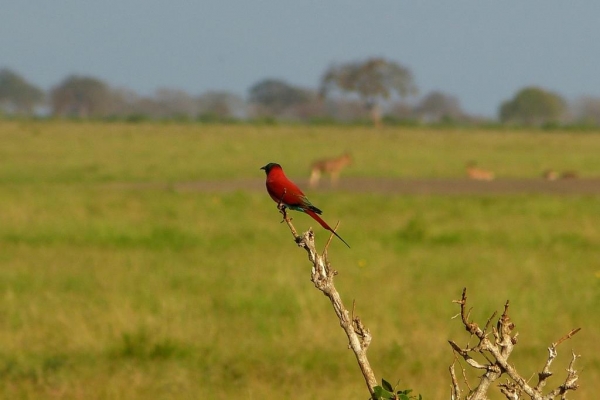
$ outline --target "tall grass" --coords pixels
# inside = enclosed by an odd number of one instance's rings
[[[357,161],[348,174],[356,176],[459,176],[466,156],[503,168],[507,175],[532,177],[541,164],[577,169],[590,177],[600,170],[591,153],[600,146],[600,136],[565,133],[396,130],[379,132],[368,129],[71,123],[8,123],[0,125],[0,249],[0,397],[42,399],[252,398],[261,399],[367,398],[364,384],[329,304],[312,286],[305,254],[296,248],[269,197],[259,191],[223,193],[115,186],[110,182],[154,182],[261,177],[258,167],[269,161],[286,160],[292,175],[302,176],[307,160],[340,149],[354,151]],[[330,250],[338,288],[348,306],[356,299],[356,311],[375,337],[368,354],[377,375],[414,389],[430,399],[448,398],[447,366],[454,360],[446,340],[468,341],[459,323],[451,318],[459,309],[450,300],[459,298],[462,288],[467,285],[475,319],[483,322],[509,298],[520,339],[511,359],[525,377],[535,373],[543,365],[547,346],[572,328],[582,326],[582,332],[559,348],[559,358],[553,368],[557,381],[563,375],[571,348],[583,355],[578,368],[583,371],[579,398],[594,398],[600,378],[600,262],[600,216],[596,196],[393,196],[374,193],[309,193],[329,221],[342,220],[341,234],[352,246],[352,250],[335,240]],[[314,226],[321,245],[328,235],[307,217],[296,213],[294,221],[299,230]]]

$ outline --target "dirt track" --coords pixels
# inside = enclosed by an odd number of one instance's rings
[[[588,179],[569,179],[553,181],[548,181],[540,179],[502,179],[489,182],[464,179],[422,179],[362,178],[342,178],[335,190],[360,193],[420,194],[458,195],[463,194],[488,194],[492,195],[507,194],[558,194],[562,195],[575,194],[600,194],[600,178]],[[264,190],[264,178],[231,180],[185,182],[170,184],[151,183],[127,184],[116,185],[123,188],[150,189],[171,189],[185,191],[220,192]],[[333,190],[327,182],[323,182],[315,191],[329,191]],[[306,180],[295,180],[298,184],[308,192],[308,184]]]

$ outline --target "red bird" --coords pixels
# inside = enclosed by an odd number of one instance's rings
[[[319,223],[322,227],[331,232],[350,248],[347,242],[338,235],[324,220],[318,216],[323,212],[313,205],[299,188],[286,177],[281,166],[276,163],[270,163],[260,168],[266,171],[266,187],[269,194],[274,201],[290,209],[306,213]]]

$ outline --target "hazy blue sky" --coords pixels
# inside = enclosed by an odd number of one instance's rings
[[[311,0],[297,1],[273,0],[192,1],[124,0],[85,1],[81,0],[20,0],[3,2],[1,13],[0,36],[0,67],[9,67],[44,89],[50,88],[72,73],[95,76],[114,86],[128,87],[142,94],[150,94],[160,87],[179,88],[196,95],[208,90],[226,90],[245,96],[249,87],[263,78],[276,77],[295,85],[317,88],[321,75],[331,63],[363,59],[372,56],[384,56],[412,69],[421,94],[436,89],[457,96],[466,112],[494,116],[500,103],[527,85],[538,85],[573,99],[585,94],[600,97],[600,0],[554,0],[454,1],[402,0],[368,1]]]

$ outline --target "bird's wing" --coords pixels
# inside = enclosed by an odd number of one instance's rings
[[[303,210],[310,210],[317,214],[322,214],[322,210],[313,205],[310,201],[306,196],[302,194],[301,196],[298,196],[301,206]]]

